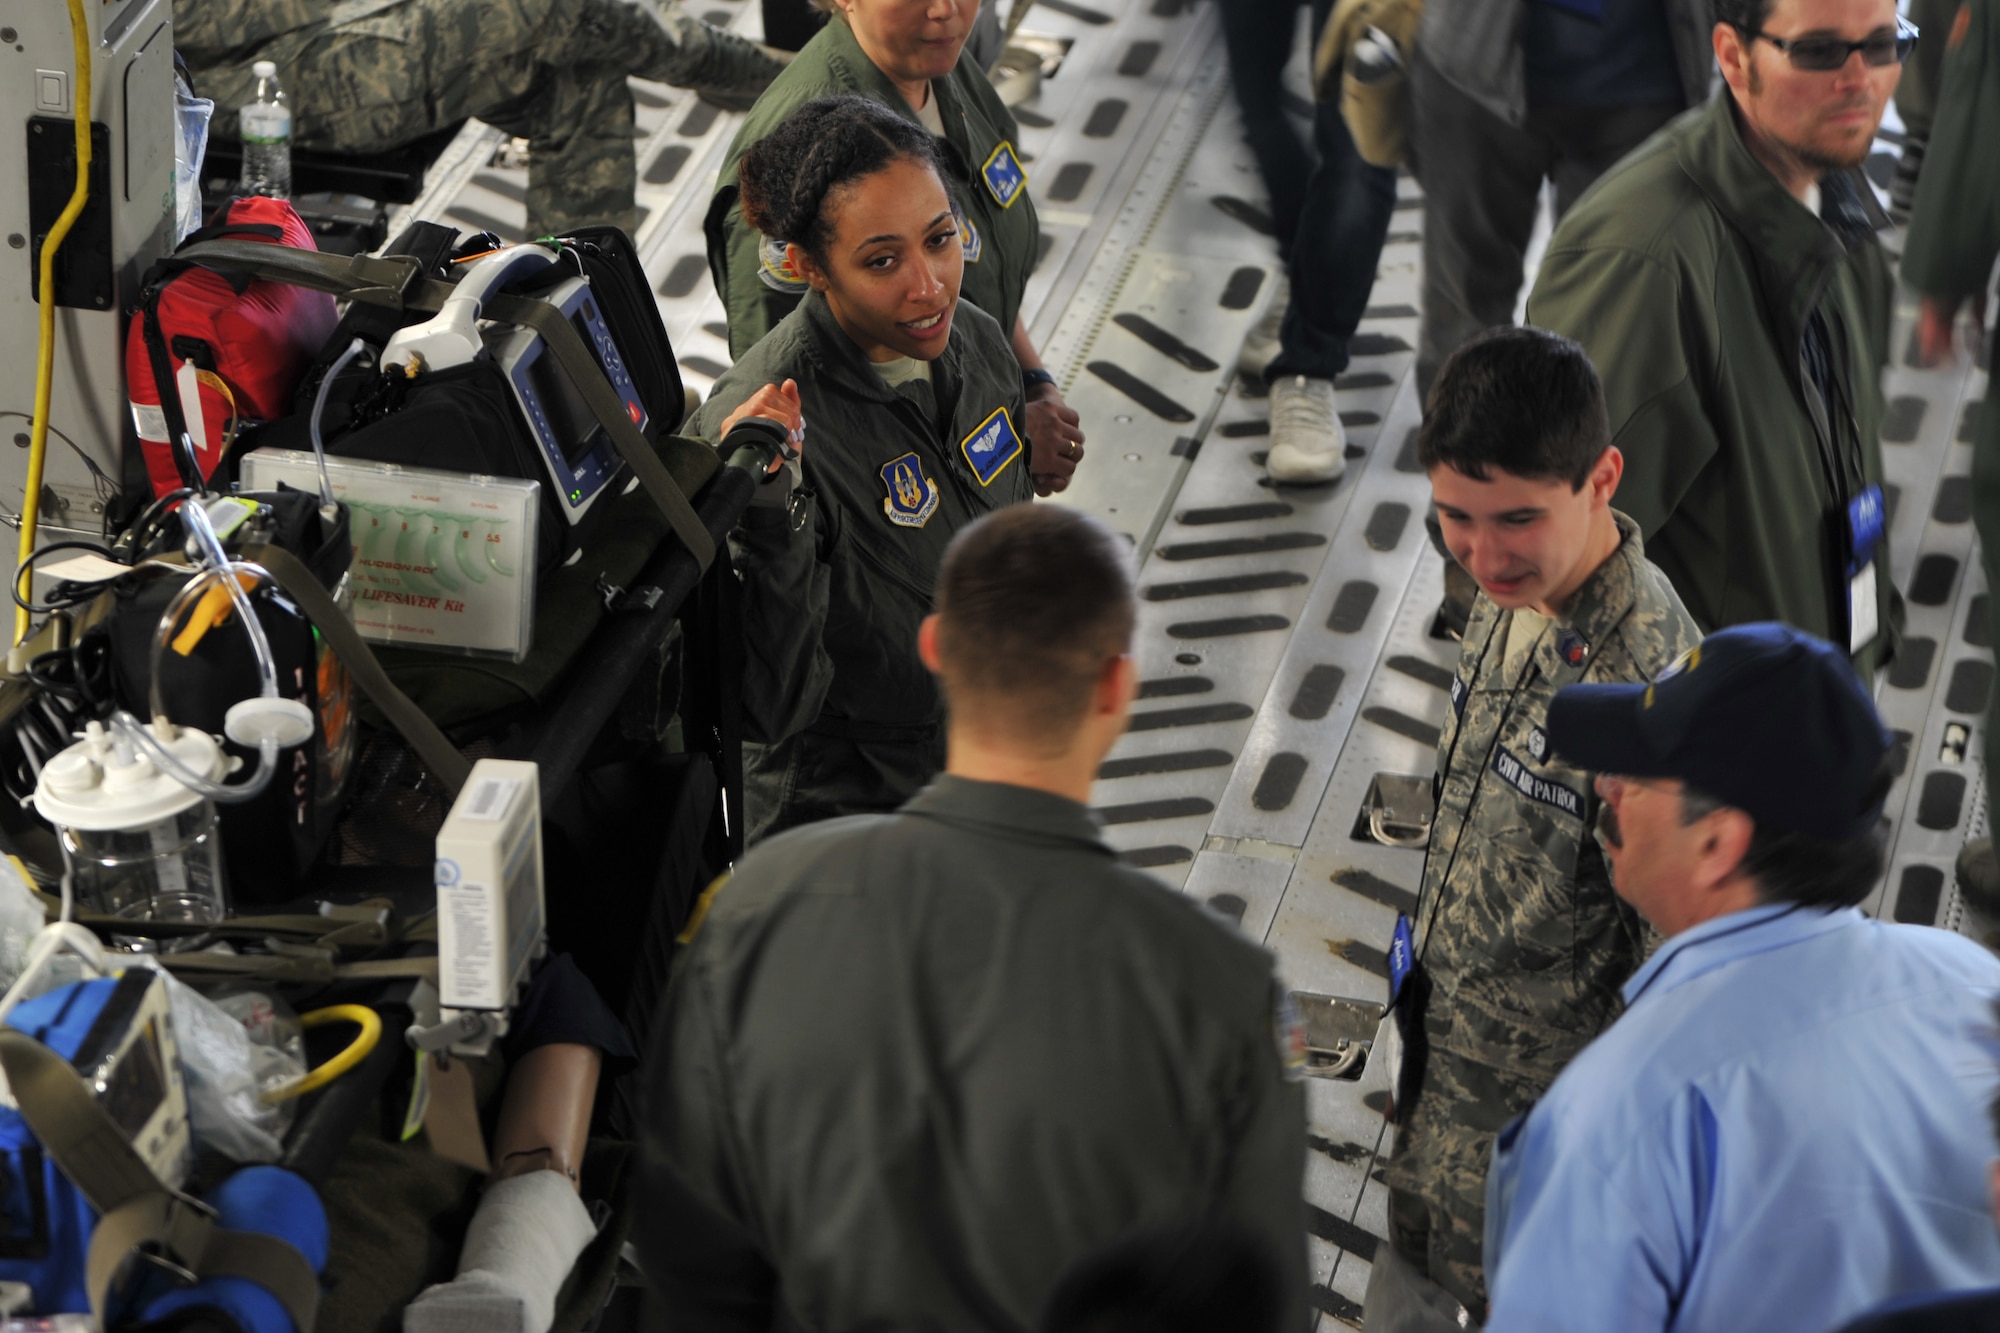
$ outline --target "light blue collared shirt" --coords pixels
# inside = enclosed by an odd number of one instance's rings
[[[1674,937],[1625,984],[1626,1012],[1564,1071],[1539,1104],[1500,1135],[1489,1177],[1485,1258],[1493,1307],[1487,1333],[1636,1333],[1640,1330],[1821,1333],[1894,1296],[1989,1284],[2000,1271],[2000,1243],[1987,1199],[1987,1164],[1997,1154],[1988,1107],[2000,1074],[1992,1001],[2000,989],[2000,960],[1970,940],[1942,930],[1877,922],[1859,912],[1765,906],[1711,920]]]

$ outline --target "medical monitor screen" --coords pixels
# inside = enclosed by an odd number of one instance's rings
[[[579,466],[601,437],[603,429],[588,404],[559,364],[553,350],[545,344],[526,367],[526,374],[533,393],[541,405],[566,462],[573,470]],[[591,333],[580,317],[572,315],[570,321],[583,346],[592,349],[593,360],[602,374],[602,365],[597,360]]]

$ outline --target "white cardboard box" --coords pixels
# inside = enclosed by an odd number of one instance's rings
[[[439,987],[442,1005],[448,1009],[503,1011],[511,1005],[542,945],[544,889],[537,766],[531,762],[479,759],[439,833],[435,869],[438,907]]]

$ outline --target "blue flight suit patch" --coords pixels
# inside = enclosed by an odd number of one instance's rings
[[[879,471],[889,493],[882,504],[889,521],[899,526],[921,528],[929,521],[939,505],[939,494],[934,482],[923,474],[921,461],[914,451],[883,465]]]
[[[1022,453],[1023,444],[1005,408],[997,409],[961,442],[962,453],[983,487],[988,486]]]
[[[994,199],[1004,208],[1010,208],[1024,193],[1027,180],[1024,170],[1011,143],[1002,140],[981,168],[981,175]]]
[[[799,274],[790,261],[786,243],[765,237],[760,246],[759,279],[770,289],[788,295],[802,295],[810,287],[805,278]]]

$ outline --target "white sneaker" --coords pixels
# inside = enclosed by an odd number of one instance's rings
[[[1329,482],[1340,478],[1345,468],[1345,437],[1335,405],[1334,384],[1329,380],[1295,375],[1272,384],[1269,402],[1271,441],[1266,470],[1274,481],[1302,483]]]
[[[1276,282],[1276,289],[1265,312],[1247,336],[1239,356],[1238,371],[1247,380],[1254,384],[1261,384],[1265,371],[1279,353],[1281,326],[1290,304],[1289,282],[1281,275]]]

